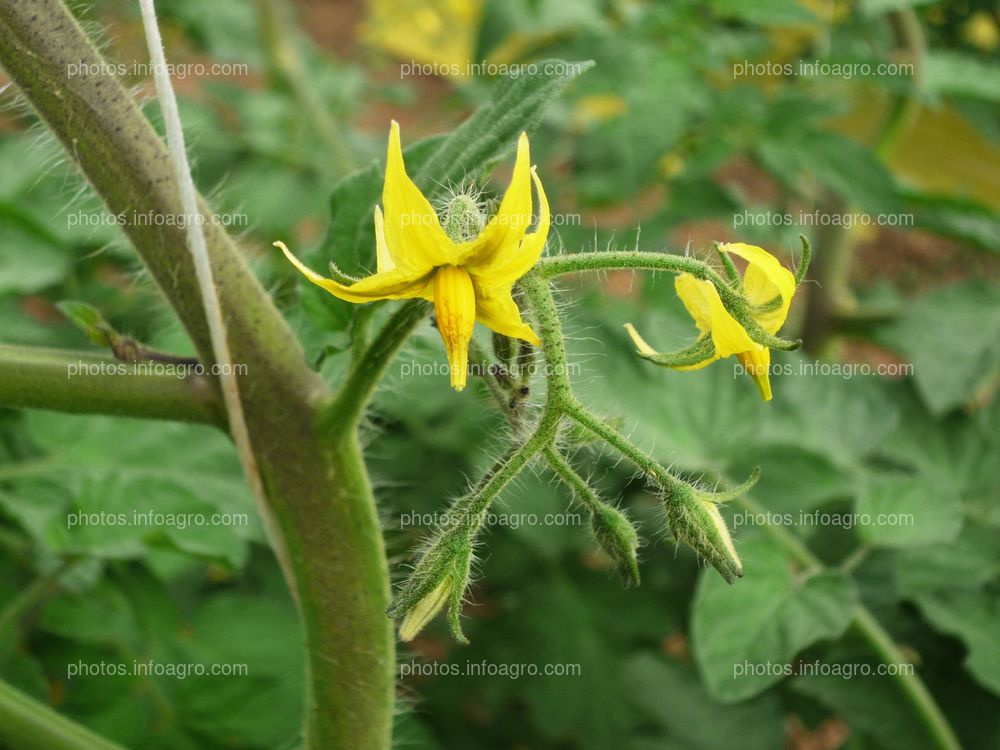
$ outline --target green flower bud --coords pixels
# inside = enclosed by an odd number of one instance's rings
[[[615,563],[618,572],[626,586],[633,584],[639,585],[640,580],[637,557],[639,542],[638,535],[633,525],[622,511],[604,503],[598,503],[592,510],[591,525],[595,538],[601,547]]]
[[[735,549],[729,532],[718,508],[718,498],[685,483],[677,483],[668,493],[664,502],[668,523],[675,538],[693,548],[720,573],[728,583],[732,583],[743,575],[742,563]]]
[[[409,642],[433,619],[449,599],[453,589],[453,582],[450,577],[446,577],[438,583],[436,587],[407,612],[399,628],[399,636],[402,641]]]
[[[400,640],[411,641],[441,610],[445,605],[449,604],[449,623],[454,636],[460,643],[468,643],[461,629],[459,618],[461,611],[462,599],[470,578],[472,551],[468,527],[453,527],[443,532],[426,548],[412,574],[406,581],[396,599],[387,610],[387,615],[394,618],[402,617],[399,633]]]

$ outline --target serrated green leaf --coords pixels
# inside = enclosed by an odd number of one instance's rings
[[[859,535],[870,544],[891,547],[913,547],[955,540],[962,527],[964,513],[956,487],[928,481],[926,477],[899,475],[880,475],[869,478],[865,483],[855,509],[860,519],[858,529]]]
[[[969,280],[935,290],[912,302],[897,320],[877,331],[876,337],[879,342],[903,354],[913,363],[915,380],[922,398],[933,413],[939,415],[969,402],[983,386],[992,380],[1000,369],[1000,287],[981,280]]]
[[[773,541],[757,537],[740,543],[740,553],[744,560],[744,577],[731,587],[715,574],[702,575],[695,597],[692,618],[693,649],[700,671],[711,694],[719,700],[733,702],[750,698],[782,680],[798,652],[819,640],[840,636],[849,624],[857,601],[855,587],[849,578],[832,571],[802,577],[795,574],[785,554]]]
[[[691,668],[650,654],[642,653],[632,658],[624,667],[630,699],[666,730],[666,736],[657,742],[675,743],[665,745],[689,750],[731,750],[735,738],[739,737],[740,750],[771,750],[784,744],[781,706],[775,695],[765,695],[735,706],[720,703],[707,694]]]

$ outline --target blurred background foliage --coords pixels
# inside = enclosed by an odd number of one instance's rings
[[[341,376],[358,310],[302,285],[269,244],[282,237],[319,268],[333,258],[349,272],[373,267],[369,195],[381,185],[379,165],[337,182],[381,158],[390,118],[400,120],[405,144],[452,128],[496,91],[493,77],[467,74],[467,64],[506,67],[547,57],[597,62],[550,106],[531,142],[557,220],[549,253],[635,246],[707,255],[712,240],[754,241],[791,260],[801,231],[814,241],[819,282],[802,288],[788,329],[806,332],[806,354],[776,354],[775,401],[760,404],[751,383],[721,363],[697,374],[660,371],[635,358],[620,326],[629,321],[665,350],[693,335],[668,278],[626,274],[565,281],[562,296],[580,392],[669,465],[712,482],[764,471],[754,499],[771,513],[912,513],[912,526],[788,525],[828,568],[820,581],[805,578],[754,523],[735,529],[747,576],[732,588],[665,537],[656,499],[600,444],[580,444],[576,464],[643,524],[642,586],[625,592],[581,525],[495,524],[487,540],[465,627],[473,645],[458,648],[437,624],[399,656],[403,665],[432,665],[438,673],[403,678],[397,744],[409,748],[730,749],[911,750],[934,746],[894,678],[801,675],[798,662],[874,663],[876,656],[849,626],[856,602],[863,601],[895,638],[968,748],[1000,747],[1000,320],[1000,17],[995,3],[906,0],[673,0],[373,0],[369,2],[166,0],[158,4],[173,63],[247,65],[237,73],[177,79],[197,181],[221,214],[248,217],[233,230],[300,334],[309,356],[333,383]],[[0,410],[0,677],[123,744],[148,749],[296,747],[302,700],[302,636],[227,440],[208,428]],[[8,87],[0,120],[0,341],[72,348],[91,346],[54,306],[69,297],[93,304],[120,330],[157,347],[186,353],[190,346],[123,239],[57,146]],[[367,430],[367,449],[396,573],[428,529],[400,524],[401,514],[439,512],[504,446],[505,428],[481,384],[455,395],[438,374],[404,377],[403,364],[439,362],[441,342],[429,326],[418,333],[378,397]],[[112,60],[128,67],[146,61],[137,7],[123,0],[98,0],[77,9]],[[66,526],[67,514],[133,511],[248,513],[251,523],[211,528]],[[246,663],[248,677],[67,677],[67,665],[148,662]],[[574,510],[566,493],[539,469],[508,492],[499,513],[544,515]],[[509,678],[446,673],[469,664],[579,664],[579,676]],[[913,363],[912,375],[893,378],[793,373],[818,360],[875,366]],[[797,217],[812,215],[913,216],[913,226],[802,226]],[[799,64],[913,64],[900,75],[812,75]],[[793,665],[789,674],[732,680],[732,664],[746,661]],[[152,121],[159,121],[147,76],[125,71]],[[768,213],[795,217],[789,225],[751,220]]]

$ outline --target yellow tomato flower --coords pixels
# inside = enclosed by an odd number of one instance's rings
[[[682,273],[675,280],[676,292],[702,334],[696,343],[683,353],[688,355],[661,362],[677,370],[694,370],[702,368],[719,359],[735,355],[745,370],[754,380],[763,399],[768,402],[773,397],[769,380],[770,349],[754,341],[743,327],[725,307],[712,281],[698,279],[690,274]],[[742,257],[748,264],[742,279],[740,291],[749,304],[753,318],[767,332],[774,335],[785,322],[796,285],[795,276],[772,255],[762,248],[742,243],[731,243],[718,246],[720,251]],[[638,333],[630,323],[626,327],[641,356],[653,359],[662,358]]]
[[[339,298],[356,304],[385,299],[423,298],[434,303],[437,326],[447,351],[452,386],[459,391],[465,387],[468,367],[468,347],[476,320],[497,333],[541,345],[534,331],[524,323],[512,295],[513,284],[534,266],[544,249],[550,224],[549,204],[534,167],[530,166],[528,135],[521,133],[512,179],[497,212],[474,239],[454,240],[447,235],[430,203],[405,172],[398,125],[394,120],[391,126],[381,208],[375,207],[374,219],[378,272],[349,285],[321,276],[302,264],[281,241],[274,243],[309,280]],[[535,232],[526,232],[533,221],[532,181],[538,193],[539,213]]]

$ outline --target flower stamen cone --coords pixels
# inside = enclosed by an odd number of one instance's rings
[[[457,391],[463,390],[467,382],[468,360],[468,348],[473,332],[476,316],[476,299],[472,280],[468,272],[460,267],[446,266],[439,269],[434,275],[434,303],[436,323],[445,346],[449,364],[451,385]]]

